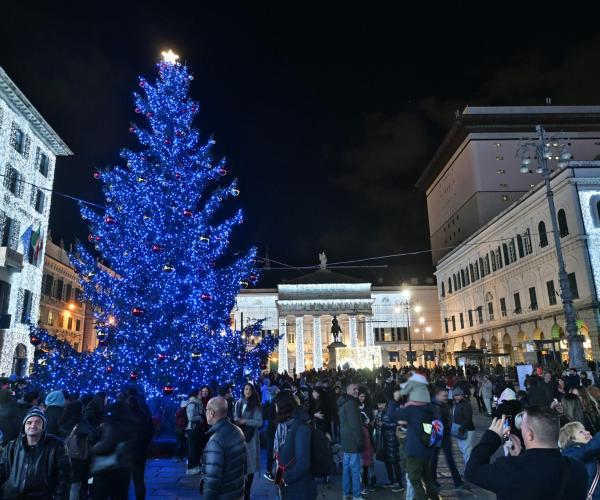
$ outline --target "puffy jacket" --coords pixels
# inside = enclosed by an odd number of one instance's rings
[[[311,440],[311,430],[308,425],[308,414],[302,406],[294,411],[292,418],[278,425],[287,426],[286,437],[278,452],[278,464],[287,465],[283,478],[285,485],[280,486],[281,500],[308,500],[317,498],[317,487],[310,470]]]
[[[597,473],[598,462],[600,457],[600,433],[597,433],[587,444],[577,443],[569,443],[562,451],[562,455],[581,461],[585,466],[588,478],[587,484],[588,492]],[[592,494],[592,500],[600,500],[600,483],[595,488]]]
[[[344,393],[338,400],[338,409],[340,425],[341,446],[344,453],[363,453],[364,442],[359,408],[358,399]]]
[[[186,413],[188,421],[187,425],[186,430],[200,428],[204,419],[204,409],[201,401],[195,397],[191,397],[188,402],[188,404],[186,407]]]
[[[236,500],[244,497],[244,476],[246,472],[246,445],[242,431],[236,426],[229,422],[228,418],[223,418],[213,425],[208,432],[210,437],[204,451],[204,476],[201,483],[201,493],[205,500]]]
[[[396,428],[398,425],[396,416],[398,407],[398,403],[391,399],[387,404],[382,416],[381,423],[381,452],[380,456],[385,462],[394,463],[400,460],[398,439],[396,436]]]
[[[40,441],[36,447],[26,447],[26,438],[23,433],[5,447],[0,458],[0,469],[1,499],[6,500],[27,498],[32,499],[41,499],[65,500],[69,498],[69,491],[71,476],[71,466],[64,442],[59,438],[44,432]]]

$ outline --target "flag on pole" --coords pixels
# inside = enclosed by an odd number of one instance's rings
[[[39,265],[40,256],[42,255],[43,243],[44,240],[43,233],[40,226],[40,228],[36,242],[34,253],[34,259],[35,265]]]
[[[29,250],[31,243],[33,232],[33,224],[31,224],[24,232],[21,236],[21,239],[23,243],[23,246],[25,258],[29,255]]]

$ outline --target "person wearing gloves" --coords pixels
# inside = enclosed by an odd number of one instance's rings
[[[70,461],[63,441],[59,438],[46,432],[47,421],[43,411],[35,407],[28,412],[23,420],[21,434],[4,448],[0,460],[0,497],[6,500],[32,498],[43,500],[67,500],[69,496],[71,469]]]
[[[563,456],[569,457],[581,461],[585,466],[587,473],[587,498],[593,500],[600,500],[600,432],[593,437],[580,422],[572,422],[565,425],[560,429],[559,440],[559,446]]]
[[[61,390],[51,391],[46,397],[45,402],[46,409],[45,410],[45,414],[47,422],[46,431],[48,434],[52,434],[56,436],[63,437],[60,431],[59,420],[63,412],[65,404],[65,396]]]

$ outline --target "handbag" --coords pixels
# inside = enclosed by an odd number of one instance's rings
[[[125,459],[126,455],[126,442],[119,442],[111,453],[104,455],[98,455],[93,457],[90,469],[90,473],[92,476],[110,472],[126,467]]]
[[[68,454],[71,459],[86,461],[89,457],[89,444],[88,440],[86,436],[77,436],[78,425],[76,425],[66,439],[65,444],[67,448]]]

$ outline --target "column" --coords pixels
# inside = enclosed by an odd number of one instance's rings
[[[315,369],[320,369],[323,367],[322,350],[321,320],[321,316],[313,316],[313,365]]]
[[[305,369],[304,352],[304,327],[303,329],[304,316],[299,316],[301,317],[296,317],[296,339],[295,337],[296,345],[296,373],[298,374],[302,373]]]
[[[278,355],[279,359],[278,366],[278,372],[281,373],[289,369],[288,366],[288,347],[287,328],[286,317],[279,317],[279,335],[280,337],[278,345]]]
[[[349,327],[350,343],[350,347],[357,347],[358,345],[357,324],[357,320],[355,315],[350,315],[349,318]]]
[[[373,316],[365,316],[365,345],[368,346],[374,346],[375,344],[374,337],[373,322]]]

